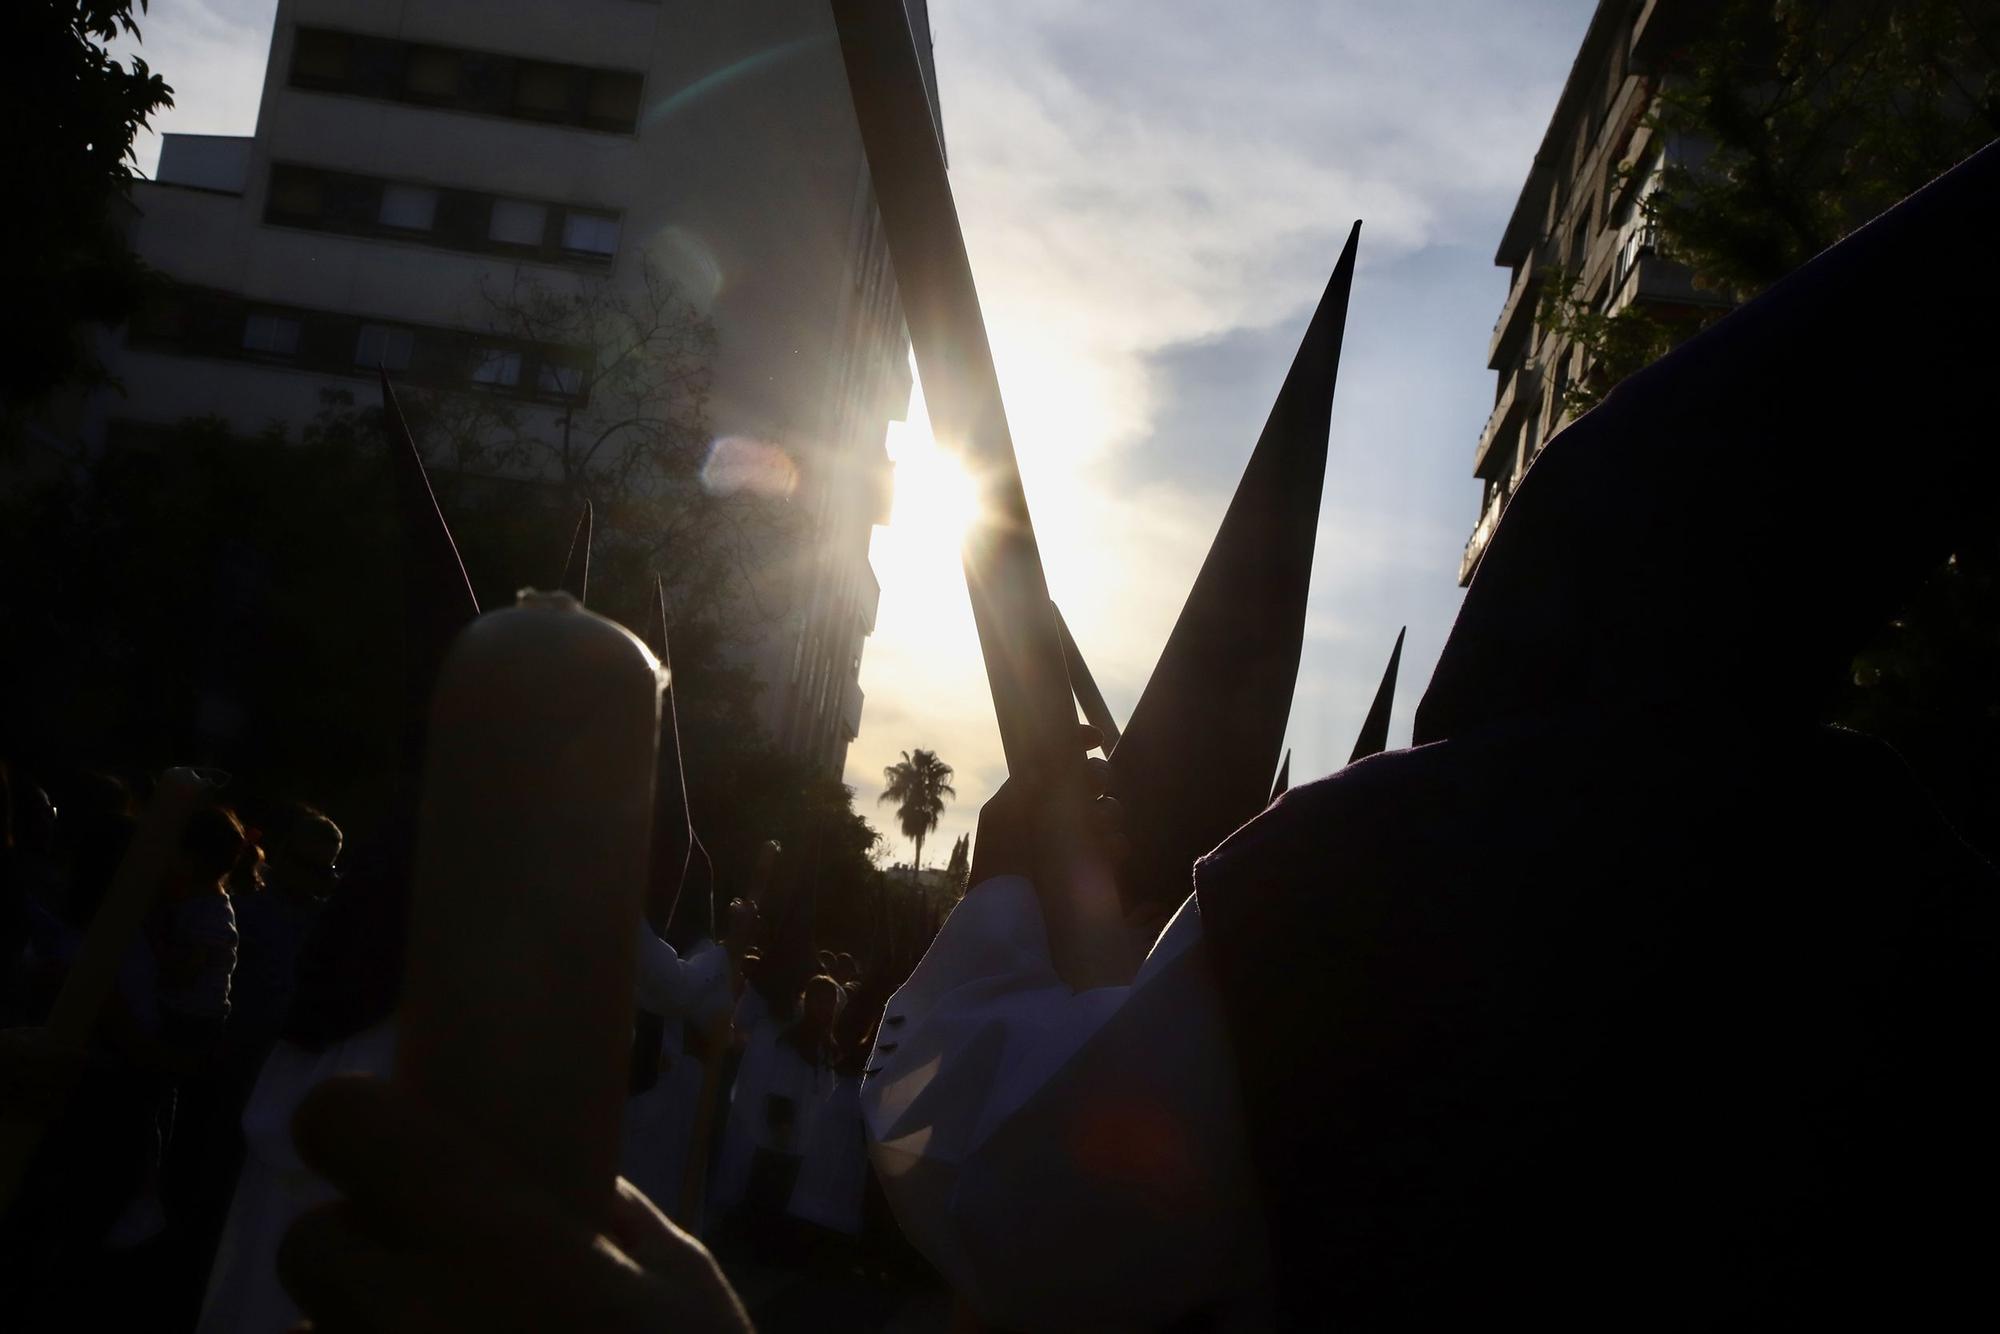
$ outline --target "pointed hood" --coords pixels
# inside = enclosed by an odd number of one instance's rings
[[[661,665],[665,688],[662,703],[658,779],[655,786],[652,863],[649,879],[648,919],[664,935],[672,922],[688,880],[695,845],[680,744],[676,704],[676,687],[671,662],[663,581],[656,574],[653,623],[646,638]],[[587,507],[578,529],[587,544],[589,516]]]
[[[1472,583],[1416,717],[1419,745],[1504,720],[1592,708],[1666,712],[1709,719],[1723,737],[1729,719],[1809,722],[1854,653],[1975,523],[1991,529],[1996,476],[1989,384],[1999,347],[1988,311],[2000,293],[2000,145],[1988,147],[1614,390],[1603,403],[1549,443],[1516,493]]]
[[[1123,805],[1134,852],[1124,881],[1128,907],[1143,899],[1181,899],[1189,889],[1192,862],[1268,804],[1269,785],[1281,751],[1298,670],[1328,444],[1328,432],[1360,225],[1355,224],[1184,608],[1112,758],[1112,790]]]
[[[1387,750],[1389,725],[1402,650],[1407,627],[1403,627],[1399,632],[1376,694],[1359,732],[1349,764]]]
[[[586,499],[573,533],[560,584],[561,589],[571,594],[579,604],[587,604],[587,592],[594,523],[593,505]]]
[[[1073,694],[1086,719],[1100,734],[1103,751],[1108,755],[1120,742],[1120,730],[1093,677],[1058,607],[1051,603]]]
[[[381,374],[384,436],[388,452],[401,557],[406,705],[405,739],[413,765],[416,761],[433,684],[444,657],[456,634],[480,614],[477,600],[388,377]]]
[[[1292,753],[1289,747],[1285,752],[1284,757],[1273,784],[1269,800],[1274,803],[1290,789],[1290,764]]]

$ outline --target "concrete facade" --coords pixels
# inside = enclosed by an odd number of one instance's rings
[[[218,413],[243,430],[311,420],[329,387],[368,401],[374,365],[463,378],[481,286],[521,275],[550,284],[636,284],[646,263],[674,279],[720,332],[709,418],[715,436],[776,445],[797,467],[798,536],[753,572],[765,614],[745,650],[762,682],[764,722],[774,740],[837,775],[860,722],[859,662],[879,593],[866,557],[871,527],[888,517],[887,422],[903,417],[910,395],[908,340],[852,114],[835,34],[824,0],[715,5],[697,0],[280,0],[257,124],[252,137],[166,136],[157,180],[138,187],[134,248],[203,303],[162,336],[128,336],[112,355],[125,394],[99,396],[85,416],[85,439],[98,443],[121,428]],[[531,411],[558,411],[566,381],[531,350],[504,368],[504,385]],[[920,0],[912,16],[928,37]]]
[[[1495,402],[1475,448],[1473,472],[1482,482],[1480,515],[1463,553],[1458,582],[1468,584],[1514,490],[1543,445],[1569,422],[1564,393],[1590,370],[1583,349],[1539,323],[1538,310],[1552,274],[1571,280],[1595,310],[1611,315],[1637,302],[1673,308],[1717,304],[1717,298],[1695,288],[1685,267],[1660,257],[1644,203],[1667,162],[1683,160],[1691,146],[1669,141],[1646,123],[1661,86],[1653,65],[1677,26],[1698,19],[1698,8],[1655,0],[1600,0],[1496,252],[1494,264],[1511,270],[1510,286],[1489,342],[1489,367],[1496,371]]]

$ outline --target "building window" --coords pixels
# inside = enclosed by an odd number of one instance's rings
[[[608,258],[615,253],[619,237],[619,220],[615,216],[571,210],[565,213],[562,244],[564,250],[575,253]]]
[[[629,130],[636,127],[642,81],[639,75],[627,72],[598,70],[591,72],[587,106],[584,123],[595,128],[611,130]]]
[[[582,389],[583,377],[580,368],[545,361],[539,368],[538,385],[542,392],[572,399],[579,397]]]
[[[612,211],[517,199],[502,199],[484,193],[383,180],[292,163],[273,164],[265,211],[266,222],[324,231],[422,241],[443,248],[480,252],[504,251],[517,257],[527,250],[545,262],[602,264],[614,255],[621,233],[621,217]]]
[[[299,321],[291,317],[264,312],[253,312],[245,319],[242,342],[245,351],[288,357],[295,355],[298,349],[301,327]]]
[[[351,40],[348,34],[316,29],[300,28],[297,33],[293,52],[292,81],[295,85],[310,86],[342,83],[348,79],[351,69]]]
[[[537,119],[564,120],[570,117],[574,100],[577,69],[567,66],[535,62],[521,62],[516,66],[513,106],[516,114]]]
[[[476,358],[471,379],[476,384],[500,388],[510,388],[519,385],[522,358],[520,351],[491,347],[483,347],[476,350]]]
[[[540,247],[545,243],[547,209],[545,205],[521,200],[499,199],[493,202],[488,234],[492,241],[508,245]]]
[[[393,371],[407,370],[411,364],[415,338],[411,329],[379,324],[362,325],[356,344],[355,365]]]
[[[635,130],[643,78],[636,71],[600,69],[401,41],[397,39],[302,27],[297,30],[290,78],[293,86],[478,113],[501,115],[629,134]]]
[[[257,306],[232,293],[165,283],[136,311],[126,334],[130,346],[190,356],[283,363],[292,368],[342,376],[373,375],[377,366],[403,375],[411,381],[449,388],[477,385],[489,392],[533,400],[580,399],[585,389],[588,350],[554,343],[499,342],[490,334],[364,319],[343,313]]]
[[[392,184],[383,187],[377,220],[384,226],[401,230],[428,232],[433,229],[438,200],[438,191],[424,187]]]
[[[309,218],[320,216],[324,208],[324,178],[320,173],[285,165],[274,166],[267,206],[267,216],[291,216]]]
[[[411,45],[408,49],[404,67],[403,88],[412,100],[444,104],[454,101],[459,93],[459,56],[457,52],[443,48]]]

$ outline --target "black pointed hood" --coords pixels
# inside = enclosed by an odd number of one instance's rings
[[[1953,549],[1954,534],[1993,523],[1996,459],[1989,385],[1997,353],[1990,304],[2000,289],[2000,146],[1988,147],[1613,391],[1601,405],[1550,442],[1519,488],[1476,574],[1417,715],[1416,742],[1445,739],[1500,720],[1593,708],[1638,709],[1726,720],[1810,721],[1856,649]]]
[[[1134,853],[1125,880],[1127,905],[1146,899],[1179,901],[1189,890],[1192,862],[1265,807],[1284,737],[1297,675],[1324,476],[1332,405],[1360,226],[1355,224],[1184,608],[1112,758],[1112,789],[1122,803]]]
[[[561,589],[571,594],[579,604],[586,604],[590,561],[594,525],[593,503],[586,499],[574,530],[560,583]]]
[[[1290,789],[1290,764],[1292,753],[1289,747],[1285,752],[1284,757],[1273,784],[1269,800],[1274,803]]]
[[[1358,735],[1349,764],[1387,750],[1388,732],[1400,662],[1407,627],[1403,627],[1399,632],[1377,691]]]
[[[1051,607],[1054,614],[1073,694],[1086,719],[1100,734],[1103,750],[1107,755],[1119,744],[1121,732],[1088,667],[1059,609],[1052,602]]]
[[[458,632],[479,615],[478,602],[386,373],[381,375],[384,437],[388,452],[401,558],[406,709],[405,740],[413,765],[421,742],[432,688],[448,648]]]

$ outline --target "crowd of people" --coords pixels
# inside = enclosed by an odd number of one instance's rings
[[[113,1321],[138,1328],[265,1331],[291,1327],[302,1315],[278,1277],[278,1249],[289,1223],[333,1192],[300,1162],[291,1120],[308,1092],[334,1073],[391,1071],[414,836],[410,821],[392,821],[352,848],[336,818],[310,804],[245,795],[219,774],[183,829],[84,1051],[57,1050],[45,1026],[133,838],[150,790],[100,773],[33,772],[1,765],[0,996],[5,1102],[44,1128],[5,1220],[0,1246],[11,1329],[72,1328]],[[794,959],[749,892],[728,901],[719,932],[674,949],[650,923],[639,923],[631,1088],[620,1149],[621,1172],[664,1212],[732,1263],[778,1274],[826,1267],[909,1269],[868,1164],[859,1089],[877,1022],[915,956],[897,947],[863,955],[822,947]]]

